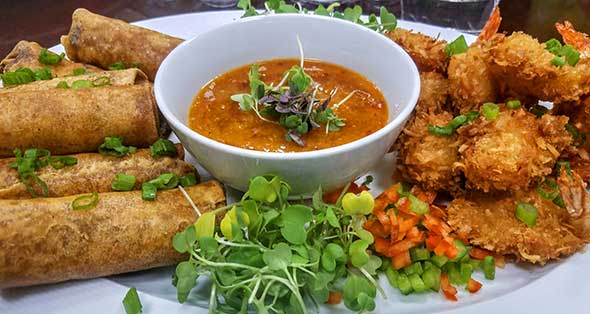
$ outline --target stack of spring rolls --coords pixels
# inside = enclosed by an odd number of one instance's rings
[[[196,172],[195,168],[184,161],[184,149],[178,144],[176,156],[153,157],[148,147],[165,134],[153,95],[152,81],[162,60],[182,40],[98,15],[83,9],[74,11],[70,33],[62,38],[68,58],[52,64],[42,63],[39,56],[43,48],[34,42],[20,41],[0,64],[0,73],[4,74],[24,68],[33,70],[48,68],[53,78],[0,89],[0,207],[0,288],[32,285],[103,276],[173,264],[183,259],[172,247],[172,237],[195,221],[198,217],[194,204],[201,213],[222,205],[226,198],[219,182],[211,181],[184,188],[186,195],[179,188],[159,191],[155,201],[142,201],[141,185],[165,173],[172,173],[181,176]],[[66,155],[76,158],[78,164],[57,169],[48,166],[37,170],[34,175],[47,184],[47,197],[34,199],[13,167],[15,149],[25,150],[30,148],[46,148],[54,155]],[[98,154],[97,149],[109,135],[121,137],[126,145],[139,147],[136,152],[117,157]],[[119,173],[133,175],[136,180],[132,191],[123,192],[112,191],[111,183]],[[78,196],[98,192],[98,202],[92,209],[74,210],[71,204]],[[99,85],[73,89],[77,81],[94,82],[103,82]],[[108,72],[112,63],[137,67]]]

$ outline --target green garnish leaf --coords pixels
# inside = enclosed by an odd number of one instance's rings
[[[461,35],[453,41],[446,45],[444,49],[445,54],[450,57],[451,56],[458,54],[464,53],[467,51],[468,47],[464,36],[462,35]]]
[[[179,185],[183,186],[184,187],[192,186],[196,185],[198,180],[197,179],[196,175],[193,173],[189,173],[185,175],[180,177],[179,180]]]
[[[250,181],[249,188],[248,192],[250,197],[255,200],[263,202],[270,203],[274,202],[277,198],[277,190],[278,186],[276,184],[272,184],[265,178],[261,176],[257,176]]]
[[[88,80],[77,80],[72,82],[71,87],[73,89],[79,89],[92,88],[93,86],[92,82]]]
[[[365,240],[360,239],[353,242],[350,246],[349,252],[351,261],[353,266],[360,268],[364,266],[369,260],[369,256],[366,251],[368,249],[369,243]]]
[[[5,73],[0,75],[0,79],[2,80],[5,87],[14,86],[25,84],[35,81],[42,80],[48,80],[53,78],[51,71],[48,67],[45,67],[40,69],[34,70],[27,68],[20,68],[14,71]]]
[[[177,294],[177,298],[179,303],[184,303],[187,299],[190,292],[196,285],[196,281],[199,275],[195,265],[189,261],[185,261],[178,264],[175,271]]]
[[[38,56],[38,61],[43,64],[48,65],[54,65],[62,61],[65,57],[65,53],[63,53],[59,54],[59,55],[49,51],[45,48],[42,48]]]
[[[142,305],[135,287],[131,287],[126,294],[123,300],[122,301],[126,314],[141,314],[142,312]]]
[[[381,25],[382,29],[386,31],[390,31],[394,30],[397,26],[397,19],[394,14],[389,12],[386,7],[382,6],[381,5],[380,11],[380,15]]]
[[[172,173],[164,173],[155,179],[148,181],[148,184],[152,184],[153,185],[159,190],[163,190],[172,189],[177,187],[180,181],[178,176],[176,174]]]
[[[75,157],[67,156],[52,156],[48,158],[49,162],[50,165],[55,169],[61,169],[67,166],[72,166],[76,165],[78,161]]]
[[[62,81],[60,82],[56,85],[56,89],[57,88],[69,89],[70,87],[66,81]]]
[[[247,94],[235,94],[237,95],[233,95],[230,97],[232,101],[238,102],[240,109],[244,111],[248,111],[254,109],[255,103],[254,99],[251,95]]]
[[[328,12],[326,8],[321,4],[320,3],[314,11],[314,14],[317,15],[326,16],[330,16],[330,12]]]
[[[142,186],[142,199],[148,201],[154,201],[156,197],[157,189],[157,188],[154,184],[148,183],[143,183]]]
[[[172,156],[172,157],[176,156],[178,152],[174,143],[168,139],[160,138],[155,143],[150,146],[150,152],[151,156],[155,158],[165,156]]]
[[[84,68],[78,68],[74,69],[71,76],[77,76],[86,74],[90,73],[89,71]]]
[[[279,243],[274,246],[272,250],[265,251],[263,254],[263,259],[267,266],[268,265],[271,270],[280,270],[287,269],[287,267],[290,263],[292,258],[291,248],[285,243]]]
[[[557,67],[561,67],[566,64],[566,62],[562,57],[556,56],[551,60],[551,64]]]
[[[111,183],[111,186],[112,190],[117,191],[128,191],[132,190],[135,185],[136,178],[132,175],[130,175],[123,173],[118,173]]]
[[[93,194],[80,196],[76,198],[72,201],[72,209],[75,210],[85,210],[93,208],[97,205],[99,200],[99,196],[97,192],[96,192],[91,193]]]
[[[305,224],[311,221],[313,217],[312,218],[311,210],[309,207],[302,205],[291,205],[285,209],[281,215],[283,226],[280,230],[282,235],[289,243],[294,244],[303,244],[307,237],[307,233],[305,229]]]
[[[118,61],[108,66],[108,70],[122,70],[127,69],[127,66],[122,61]]]
[[[344,9],[343,15],[344,13],[344,19],[350,21],[354,23],[357,23],[362,15],[362,8],[358,5],[356,5],[352,8],[348,7]]]
[[[310,86],[312,81],[311,77],[299,66],[293,66],[288,72],[288,82],[291,93],[294,95],[302,93],[307,90]]]
[[[104,143],[99,146],[98,149],[99,153],[103,155],[109,156],[122,157],[128,154],[134,153],[136,152],[136,148],[132,146],[127,146],[123,145],[123,141],[121,137],[106,137]]]
[[[352,273],[346,280],[343,291],[343,299],[346,307],[354,311],[361,313],[375,310],[375,304],[374,299],[376,295],[376,290],[375,286],[368,282],[366,279]]]
[[[197,220],[194,225],[196,232],[196,240],[197,238],[200,242],[203,237],[213,237],[215,229],[215,223],[216,217],[214,213],[210,212],[206,212],[201,215]]]

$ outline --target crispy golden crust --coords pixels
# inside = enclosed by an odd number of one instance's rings
[[[423,72],[420,74],[421,84],[421,90],[419,99],[415,109],[415,113],[440,113],[446,110],[447,104],[449,85],[448,81],[441,73],[435,72]]]
[[[10,72],[22,68],[38,69],[40,68],[49,67],[52,73],[58,77],[62,77],[66,75],[71,75],[75,69],[83,68],[90,72],[103,71],[95,66],[80,63],[76,63],[66,59],[54,65],[46,65],[39,62],[38,57],[43,47],[41,47],[38,43],[25,41],[19,41],[11,51],[0,63],[0,73]]]
[[[0,93],[0,106],[2,110],[0,117],[0,157],[11,157],[15,148],[25,149],[33,147],[46,148],[56,155],[83,152],[94,152],[107,136],[120,135],[126,144],[141,147],[147,147],[157,140],[159,131],[157,112],[151,83],[129,86],[111,86],[82,89],[53,89],[41,91],[10,92]]]
[[[110,65],[117,62],[123,62],[128,66],[134,63],[138,63],[140,69],[148,75],[149,79],[153,81],[160,64],[170,51],[182,42],[182,39],[177,38],[144,28],[131,25],[123,21],[106,17],[92,13],[85,9],[78,9],[73,12],[71,28],[68,35],[62,36],[61,41],[69,58],[73,60],[96,65],[106,69]]]
[[[37,81],[26,84],[13,87],[1,88],[0,93],[13,93],[27,91],[39,91],[55,89],[60,82],[65,82],[70,86],[74,81],[81,80],[87,80],[92,82],[97,81],[99,82],[109,80],[107,85],[114,86],[127,86],[146,83],[148,82],[147,77],[141,70],[134,68],[117,71],[104,71],[81,75],[68,77],[55,78],[50,80],[45,80]]]
[[[577,102],[585,95],[590,94],[590,63],[582,59],[574,68],[568,64],[561,67],[553,66],[550,61],[556,56],[545,49],[545,45],[528,35],[520,32],[515,32],[511,36],[503,37],[494,44],[490,50],[491,69],[499,83],[513,91],[520,99],[531,97],[547,101],[560,102],[572,101]]]
[[[414,120],[410,122],[403,132],[398,141],[399,151],[399,157],[398,166],[402,174],[409,180],[422,186],[424,189],[438,191],[442,190],[451,191],[456,191],[460,189],[459,182],[459,178],[453,171],[453,165],[458,159],[458,143],[456,135],[449,137],[442,137],[434,135],[428,132],[428,124],[440,126],[446,125],[453,117],[448,113],[444,112],[440,114],[418,114]]]
[[[552,169],[560,154],[571,141],[571,136],[564,130],[568,119],[564,116],[545,115],[541,120],[522,109],[514,110],[507,109],[501,111],[498,117],[493,121],[489,121],[481,117],[470,125],[459,129],[460,139],[463,144],[459,150],[461,158],[455,167],[463,172],[467,180],[467,187],[488,192],[496,190],[505,191],[526,190],[533,184],[538,182],[551,173]]]
[[[142,201],[141,191],[100,193],[98,205],[92,209],[76,211],[71,209],[71,203],[77,196],[54,198],[22,200],[0,200],[0,274],[0,288],[22,286],[98,277],[173,264],[184,258],[172,248],[172,237],[197,219],[197,214],[179,189],[158,192],[156,201]],[[202,213],[222,205],[225,199],[223,190],[218,182],[210,181],[185,189]]]
[[[582,249],[585,243],[573,233],[567,223],[567,212],[563,209],[540,197],[533,189],[518,196],[485,196],[478,194],[472,194],[467,199],[459,198],[452,201],[448,208],[448,223],[457,231],[467,236],[471,243],[501,254],[508,254],[515,255],[518,259],[534,263],[544,264],[548,261],[572,254]],[[517,202],[525,202],[535,205],[539,210],[539,215],[535,226],[530,228],[516,218],[515,213]]]
[[[404,48],[412,58],[421,72],[429,72],[433,71],[442,73],[446,73],[449,58],[444,51],[447,42],[443,40],[439,40],[426,35],[399,28],[386,33],[388,37]]]
[[[55,169],[50,166],[43,168],[36,173],[48,186],[48,197],[55,197],[96,192],[112,192],[111,183],[118,173],[123,173],[135,176],[136,180],[134,189],[141,189],[141,184],[155,178],[164,173],[173,173],[180,176],[190,173],[194,173],[198,176],[194,167],[182,160],[184,150],[181,145],[177,145],[178,157],[161,157],[155,158],[151,157],[149,149],[140,149],[135,153],[122,157],[114,157],[106,156],[96,153],[90,153],[73,155],[78,161],[77,165],[65,167],[61,169]],[[20,181],[16,169],[9,168],[9,164],[13,162],[14,158],[0,159],[0,199],[26,199],[31,198],[31,194],[27,191],[25,185]],[[39,186],[35,186],[36,195],[41,195],[42,191]]]
[[[471,110],[478,110],[480,105],[486,102],[496,102],[498,98],[498,87],[496,81],[489,68],[488,55],[488,48],[485,42],[472,45],[465,53],[455,55],[451,57],[448,68],[449,90],[451,101],[454,111],[461,113],[465,113]]]

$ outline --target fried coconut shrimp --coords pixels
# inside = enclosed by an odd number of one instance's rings
[[[477,41],[469,47],[465,53],[453,55],[450,60],[447,72],[449,81],[449,92],[454,110],[460,113],[465,113],[471,110],[477,110],[482,103],[489,102],[496,102],[498,98],[498,87],[496,81],[489,68],[488,53],[489,47],[493,41],[491,38],[495,36],[500,25],[501,19],[499,8],[496,6],[490,18],[484,27]]]
[[[438,113],[443,112],[446,108],[449,87],[448,80],[441,74],[437,72],[423,72],[420,74],[421,82],[421,90],[419,99],[415,109],[415,113]]]
[[[554,116],[547,114],[538,119],[532,114],[522,109],[503,109],[494,120],[488,120],[484,117],[480,117],[470,125],[458,129],[459,139],[463,144],[459,149],[461,159],[454,165],[455,169],[463,172],[467,181],[467,187],[485,192],[526,190],[533,184],[537,183],[550,174],[560,154],[571,143],[572,138],[565,128],[568,118],[564,116]]]
[[[399,169],[406,179],[418,184],[426,190],[438,191],[443,190],[451,192],[456,191],[460,189],[459,178],[453,171],[453,165],[458,159],[458,154],[457,150],[459,145],[456,134],[448,137],[443,137],[431,134],[428,130],[428,125],[445,125],[454,118],[450,113],[445,112],[438,114],[418,113],[414,120],[404,129],[403,133],[398,142],[399,148]]]
[[[545,45],[523,32],[516,32],[509,36],[502,37],[490,48],[491,71],[501,84],[500,88],[509,88],[519,99],[534,98],[547,101],[560,102],[579,102],[582,97],[590,93],[590,63],[583,59],[573,67],[567,63],[560,67],[552,64],[552,60],[557,56],[545,49]]]
[[[397,28],[392,31],[386,33],[387,36],[401,46],[412,58],[421,72],[429,72],[433,71],[442,73],[446,73],[448,62],[448,56],[445,54],[444,49],[447,44],[447,42],[443,40],[439,40],[426,35],[399,28]]]

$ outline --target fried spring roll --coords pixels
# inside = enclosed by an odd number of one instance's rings
[[[61,41],[65,48],[68,56],[71,60],[92,64],[105,68],[114,63],[121,62],[128,66],[135,64],[148,75],[149,79],[153,81],[160,64],[170,51],[182,42],[182,39],[177,38],[144,28],[128,24],[123,21],[106,17],[92,13],[85,9],[78,9],[73,12],[71,28],[68,35],[62,36]]]
[[[87,80],[91,82],[108,82],[108,85],[113,86],[127,86],[139,84],[148,83],[147,77],[141,70],[134,68],[130,69],[115,71],[104,71],[81,75],[76,76],[56,78],[48,80],[37,81],[22,85],[0,89],[0,93],[12,92],[49,90],[57,88],[58,84],[65,81],[69,87],[74,82],[80,80]]]
[[[50,68],[52,73],[58,77],[62,77],[67,75],[71,75],[75,69],[82,68],[90,72],[103,71],[95,66],[80,63],[76,63],[66,59],[54,65],[46,65],[38,61],[38,57],[43,47],[41,47],[37,42],[21,41],[20,40],[12,50],[0,63],[0,73],[10,72],[22,68],[38,69],[46,67]]]
[[[106,136],[121,136],[126,144],[138,147],[147,147],[159,138],[159,126],[158,115],[151,84],[141,84],[130,86],[111,86],[81,89],[54,89],[39,91],[7,92],[0,94],[0,157],[12,157],[14,148],[26,149],[31,147],[46,148],[56,155],[86,152],[95,152]]]
[[[91,153],[72,155],[79,162],[73,166],[68,166],[61,169],[55,169],[48,165],[35,173],[48,185],[48,197],[57,197],[95,192],[112,192],[111,184],[117,174],[122,173],[135,176],[135,184],[134,189],[140,189],[143,183],[153,179],[164,173],[172,173],[181,176],[191,173],[197,175],[196,170],[193,166],[183,161],[183,155],[184,151],[181,145],[177,145],[178,156],[174,157],[151,157],[149,149],[140,149],[135,153],[120,157],[104,156],[97,153]],[[27,199],[32,197],[20,180],[17,171],[8,166],[16,159],[12,158],[0,159],[0,199]],[[37,185],[34,188],[36,195],[42,195],[41,187]]]
[[[183,256],[177,253],[172,246],[172,239],[175,234],[183,230],[197,219],[197,214],[179,189],[159,191],[155,201],[142,201],[140,191],[100,193],[96,207],[86,210],[73,210],[71,203],[77,196],[55,198],[20,200],[0,200],[0,273],[0,288],[32,285],[65,281],[75,279],[93,278],[169,265],[181,260]],[[225,199],[223,190],[218,182],[210,181],[184,189],[201,212],[209,211],[223,204]]]

